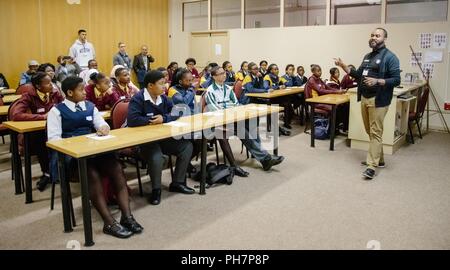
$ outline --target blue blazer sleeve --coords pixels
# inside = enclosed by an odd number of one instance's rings
[[[264,89],[255,88],[252,83],[247,83],[244,87],[245,93],[266,93],[267,91],[268,90]]]
[[[136,127],[148,125],[151,118],[145,114],[144,101],[139,94],[137,94],[130,101],[128,109],[127,124],[130,127]]]

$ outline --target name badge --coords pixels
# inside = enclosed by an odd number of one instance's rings
[[[363,61],[367,63],[371,61],[369,59],[365,59],[367,60],[365,60]]]
[[[121,100],[127,99],[126,98],[125,96],[121,96],[120,99]]]
[[[368,76],[369,72],[369,70],[368,69],[364,69],[362,75],[364,76]]]
[[[151,113],[147,113],[148,118],[149,117],[151,117],[155,114]]]
[[[86,119],[88,121],[93,121],[93,120],[92,116],[87,116]]]
[[[38,108],[37,111],[37,113],[45,113],[45,108]]]
[[[380,58],[379,60],[378,58],[376,61],[376,64],[380,64],[381,62]]]

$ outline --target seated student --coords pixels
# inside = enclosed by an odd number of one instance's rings
[[[196,79],[200,79],[199,73],[197,69],[195,68],[196,62],[197,61],[193,58],[189,58],[185,61],[186,67],[192,74],[195,80]]]
[[[33,75],[36,74],[38,67],[39,69],[39,64],[37,61],[33,60],[28,63],[28,69],[27,71],[22,73],[20,78],[19,85],[19,86],[30,83]]]
[[[226,72],[226,80],[225,82],[227,85],[234,86],[234,85],[236,81],[235,76],[235,72],[233,71],[233,67],[230,61],[225,61],[222,66],[222,67]]]
[[[241,63],[240,70],[236,73],[235,78],[236,81],[243,81],[244,79],[248,74],[248,63],[249,62],[245,61]]]
[[[347,91],[332,88],[328,85],[321,79],[322,71],[320,66],[313,64],[311,67],[311,71],[313,75],[308,79],[307,85],[312,91],[312,97],[314,97],[329,94],[343,94]],[[349,111],[349,107],[347,103],[342,105],[338,106],[336,119],[337,123],[342,123],[341,128],[338,124],[336,127],[341,129],[340,132],[345,134],[348,129]],[[331,106],[329,105],[320,104],[316,106],[325,110],[331,111]]]
[[[212,69],[213,68],[218,66],[218,64],[216,63],[210,63],[204,70],[200,82],[200,87],[205,89],[209,87],[213,82],[210,72]]]
[[[110,75],[111,86],[113,87],[113,86],[118,84],[118,81],[116,77],[116,71],[120,68],[124,68],[126,67],[119,65],[117,65],[112,68]],[[139,88],[130,80],[130,83],[129,83],[132,89],[132,92],[139,92]],[[93,71],[91,74],[94,73]]]
[[[64,93],[63,93],[58,85],[59,82],[56,80],[55,73],[55,66],[49,63],[44,63],[46,64],[41,64],[38,69],[38,72],[43,72],[50,76],[52,83],[53,89],[54,87],[53,91],[58,91],[64,98]]]
[[[118,94],[121,99],[129,98],[133,97],[137,92],[138,94],[138,89],[134,88],[131,84],[130,74],[127,68],[119,68],[115,71],[115,75],[117,82],[113,87],[113,91],[114,91]]]
[[[94,157],[87,160],[87,170],[89,185],[90,200],[101,216],[104,222],[103,233],[120,238],[128,238],[133,234],[142,232],[143,228],[132,216],[129,204],[129,196],[126,184],[126,180],[120,163],[116,159],[114,154],[110,153]],[[62,138],[67,138],[89,134],[96,130],[99,136],[103,136],[108,135],[110,128],[92,103],[84,99],[85,93],[83,79],[78,77],[67,77],[62,84],[62,89],[66,95],[66,99],[60,104],[52,108],[48,116],[47,127],[48,137],[49,141],[58,140]],[[108,208],[104,195],[102,181],[104,177],[109,178],[113,185],[121,214],[120,224],[115,220]],[[73,159],[67,157],[67,165],[73,164]],[[51,158],[57,158],[55,154]]]
[[[271,64],[268,68],[268,74],[264,78],[264,88],[268,90],[274,90],[285,89],[284,80],[278,76],[279,72],[279,67],[275,64]],[[281,105],[284,107],[284,123],[283,127],[287,129],[291,129],[290,122],[291,124],[293,114],[293,110],[291,104],[292,102],[290,98],[286,98]],[[289,136],[290,132],[280,127],[280,132],[282,135]]]
[[[341,89],[345,89],[354,88],[358,86],[358,84],[355,78],[352,77],[348,74],[346,74],[343,78],[341,82]],[[349,65],[347,66],[351,69],[356,69],[355,66],[351,65]]]
[[[176,62],[171,62],[167,68],[168,74],[169,74],[169,78],[168,83],[171,84],[174,75],[176,70],[178,69],[178,63]]]
[[[330,69],[330,80],[326,81],[326,84],[330,87],[334,89],[339,90],[341,89],[341,83],[339,79],[340,77],[340,73],[338,68],[334,67]]]
[[[93,73],[90,79],[93,83],[92,85],[88,85],[85,87],[86,95],[86,100],[92,102],[100,112],[101,111],[111,110],[115,103],[120,100],[118,93],[114,91],[111,87],[109,78],[102,73]]]
[[[207,111],[216,111],[234,107],[240,105],[232,88],[225,84],[226,73],[222,67],[214,67],[211,73],[215,82],[207,89],[206,96]],[[239,138],[242,142],[251,153],[262,165],[264,170],[266,171],[270,170],[273,166],[280,164],[284,159],[284,157],[270,155],[267,151],[262,148],[260,138],[255,130],[249,131],[249,126],[246,122],[245,134],[245,138]],[[253,136],[256,134],[256,138],[250,138]],[[234,134],[238,134],[236,130]]]
[[[9,85],[5,76],[1,73],[0,74],[0,88],[9,89]]]
[[[262,74],[259,72],[257,64],[253,62],[251,62],[248,67],[249,69],[249,74],[244,78],[243,85],[243,93],[242,93],[239,101],[240,103],[245,105],[250,103],[250,98],[245,95],[248,93],[265,93],[269,91],[264,86],[264,82]]]
[[[173,100],[174,106],[183,105],[187,105],[190,110],[190,115],[202,112],[199,110],[201,109],[195,110],[195,92],[192,86],[193,75],[186,69],[183,69],[176,74],[175,78],[179,83],[175,86],[170,88],[168,96]],[[235,159],[228,140],[226,139],[218,139],[219,143],[221,146],[223,152],[230,164],[231,168],[233,168],[237,176],[248,177],[249,173],[245,171],[236,164]],[[193,140],[194,149],[192,157],[195,157],[201,150],[201,140]],[[176,111],[184,112],[183,108],[178,107]],[[190,165],[190,171],[192,172],[193,165]]]
[[[295,66],[291,64],[288,64],[286,67],[285,72],[286,70],[286,74],[281,77],[280,79],[285,86],[287,87],[291,87],[295,86],[295,78],[294,74],[295,70]]]
[[[157,71],[159,71],[163,73],[165,81],[165,88],[168,89],[169,89],[170,85],[169,78],[169,74],[166,68],[162,67],[157,68]]]
[[[146,144],[140,147],[142,160],[146,160],[149,167],[150,176],[152,187],[152,193],[149,199],[151,204],[158,205],[161,199],[161,179],[164,160],[162,155],[177,155],[176,166],[172,181],[169,187],[169,192],[177,192],[185,194],[194,194],[195,190],[186,185],[185,180],[187,169],[191,159],[193,147],[190,141],[184,140],[176,140],[172,138]],[[164,75],[160,72],[155,70],[149,72],[145,75],[144,82],[147,88],[142,90],[131,99],[129,106],[127,121],[129,127],[134,127],[150,125],[157,125],[170,122],[177,118],[171,115],[173,104],[166,95],[163,95],[165,88],[165,82]]]
[[[54,89],[50,76],[43,72],[38,72],[32,77],[31,82],[34,88],[32,91],[23,93],[16,106],[15,112],[12,121],[38,121],[47,119],[47,114],[54,105],[60,103],[64,99],[59,92]],[[44,130],[33,134],[30,138],[31,153],[37,155],[43,175],[37,185],[38,190],[42,192],[51,181],[49,166],[49,154],[46,145],[47,138]]]
[[[264,78],[268,73],[267,69],[268,67],[268,62],[266,60],[262,60],[260,63],[260,66],[259,71]]]
[[[92,59],[88,61],[88,69],[86,69],[80,72],[79,77],[82,78],[85,84],[89,84],[90,78],[90,76],[94,73],[99,73],[98,68],[98,64],[96,60],[94,59]]]
[[[297,69],[297,74],[295,78],[295,82],[294,85],[300,87],[306,84],[308,80],[308,79],[305,75],[304,77],[305,71],[303,66],[298,66]]]

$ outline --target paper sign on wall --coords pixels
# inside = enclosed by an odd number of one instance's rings
[[[215,52],[216,56],[218,56],[222,55],[222,48],[221,44],[215,44]]]
[[[425,76],[429,70],[429,72],[430,79],[433,78],[434,70],[434,64],[430,63],[426,63],[423,65],[423,69],[425,73]],[[425,77],[424,79],[426,79]]]
[[[420,36],[419,42],[420,48],[425,49],[431,48],[432,44],[432,34],[430,33],[421,33]]]
[[[411,56],[410,63],[412,67],[416,67],[420,65],[422,65],[422,52],[417,52],[414,54],[415,53],[411,53]],[[416,59],[417,56],[417,61]]]
[[[424,62],[427,63],[441,63],[443,60],[443,52],[441,51],[429,51],[425,52]]]
[[[434,33],[433,40],[433,48],[438,49],[445,49],[447,45],[447,34],[445,33]]]

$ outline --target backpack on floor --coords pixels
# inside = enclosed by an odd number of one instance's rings
[[[222,164],[217,165],[214,163],[208,163],[206,167],[206,179],[207,187],[209,187],[215,184],[224,184],[231,185],[233,182],[234,174],[234,170],[230,167],[228,165]],[[200,171],[192,178],[196,181],[200,182],[201,180],[201,171]]]
[[[319,119],[315,119],[314,123],[315,129],[315,138],[321,140],[325,140],[329,138],[329,120],[327,119],[317,118]]]

